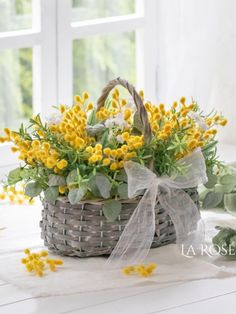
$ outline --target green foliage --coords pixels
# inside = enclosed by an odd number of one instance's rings
[[[101,173],[96,173],[94,179],[100,195],[104,198],[106,199],[110,197],[110,193],[112,185],[108,177]]]
[[[209,191],[206,195],[203,201],[202,207],[206,209],[209,208],[214,208],[218,206],[221,202],[223,198],[223,194],[220,192]]]
[[[122,184],[118,186],[118,193],[120,198],[123,199],[127,199],[128,197],[128,184],[126,183],[122,183]]]
[[[8,185],[13,185],[22,180],[21,173],[22,173],[22,169],[21,168],[18,168],[11,170],[8,175]]]
[[[53,204],[55,204],[57,198],[59,194],[59,191],[57,186],[51,186],[47,188],[44,192],[45,199],[50,203]]]
[[[229,228],[215,227],[220,230],[218,234],[214,237],[213,237],[212,241],[215,247],[216,251],[220,253],[221,255],[226,256],[236,257],[236,230]]]
[[[119,215],[122,207],[120,202],[116,200],[108,200],[110,201],[106,201],[103,206],[103,212],[105,217],[110,221],[115,221]]]
[[[63,176],[52,174],[50,174],[49,177],[48,185],[51,187],[52,186],[62,186],[66,185],[66,180]]]
[[[29,197],[33,198],[37,196],[39,196],[42,191],[42,187],[40,186],[38,182],[31,182],[27,184],[24,191],[25,195],[29,196]]]
[[[71,204],[74,205],[79,203],[83,198],[87,192],[87,187],[83,186],[81,186],[81,187],[70,190],[68,194],[68,198]]]
[[[236,187],[236,168],[232,167],[232,165],[228,165],[220,164],[219,160],[210,159],[205,161],[208,165],[207,174],[208,178],[208,182],[205,184],[205,188],[202,187],[200,193],[200,201],[202,201],[202,208],[209,208],[222,207],[226,209],[234,207],[232,201],[235,197]],[[231,210],[234,211],[234,209]]]

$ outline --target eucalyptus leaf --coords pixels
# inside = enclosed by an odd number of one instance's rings
[[[40,185],[36,182],[31,182],[27,184],[24,191],[24,194],[32,198],[38,196],[42,191],[42,189]]]
[[[137,130],[139,134],[143,132],[143,124],[140,118],[140,116],[138,112],[139,111],[136,111],[133,118],[134,120],[133,125],[134,133],[137,133]]]
[[[83,187],[76,188],[69,191],[68,196],[69,202],[73,205],[78,204],[85,195],[87,193],[87,189],[86,188],[82,186]]]
[[[120,202],[116,200],[112,200],[105,202],[102,209],[103,209],[104,216],[106,217],[108,221],[115,221],[119,215],[122,207]]]
[[[108,141],[109,129],[106,129],[102,135],[101,139],[100,140],[101,145],[104,146],[107,142]]]
[[[92,137],[100,135],[105,129],[105,125],[100,123],[98,124],[96,124],[92,126],[91,125],[87,126],[86,130],[89,136],[93,136]]]
[[[55,204],[55,202],[59,194],[59,190],[57,186],[51,186],[47,188],[44,192],[45,198],[49,203],[54,204]]]
[[[202,207],[206,209],[209,208],[214,208],[218,206],[221,202],[223,198],[223,194],[220,192],[209,191],[205,197],[203,201]]]
[[[127,175],[124,169],[121,169],[117,175],[116,178],[117,181],[123,182],[127,182]]]
[[[120,197],[120,198],[125,199],[129,198],[128,197],[128,184],[126,183],[124,183],[118,186],[118,193]]]
[[[9,185],[13,185],[22,180],[21,173],[22,169],[21,168],[18,168],[11,170],[8,175],[8,183]]]
[[[214,187],[217,182],[217,176],[210,171],[207,171],[207,173],[208,181],[204,184],[206,188],[210,189]]]
[[[95,181],[99,192],[103,198],[109,198],[110,196],[110,192],[112,184],[111,183],[107,177],[103,174],[99,173],[96,173],[95,177]]]
[[[94,175],[92,175],[89,181],[89,188],[91,191],[93,195],[93,196],[97,197],[101,197],[101,195],[98,188],[96,183],[95,180]]]
[[[228,194],[225,194],[224,197],[224,201],[225,207],[227,210],[228,211],[232,213],[236,214],[236,193],[232,193]]]
[[[228,184],[236,185],[236,173],[232,174],[227,174],[221,177],[220,179],[220,183],[223,185],[230,185]]]
[[[59,175],[51,174],[50,173],[49,178],[48,185],[51,186],[62,186],[66,185],[66,181],[64,177]]]
[[[77,169],[75,169],[71,171],[68,175],[66,179],[66,183],[68,186],[73,183],[76,182],[77,182],[78,178],[78,174]]]
[[[232,184],[224,185],[220,184],[216,184],[215,187],[215,192],[220,192],[224,194],[226,194],[232,192],[232,191],[234,187],[234,185]]]

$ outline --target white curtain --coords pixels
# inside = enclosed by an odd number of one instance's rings
[[[207,112],[215,108],[223,113],[229,119],[229,125],[220,131],[220,138],[223,142],[236,144],[236,0],[158,0],[158,44],[159,48],[158,55],[158,101],[169,103],[185,95],[190,101],[192,96]]]

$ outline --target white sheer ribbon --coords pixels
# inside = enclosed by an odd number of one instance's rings
[[[155,207],[157,196],[161,206],[165,209],[173,221],[176,232],[177,244],[190,244],[196,247],[201,243],[204,232],[204,225],[201,219],[199,211],[197,207],[189,195],[181,189],[194,187],[207,181],[205,161],[200,149],[196,149],[192,154],[182,159],[178,162],[186,167],[186,174],[178,176],[174,179],[168,176],[157,177],[153,172],[144,166],[131,161],[125,162],[125,168],[128,178],[128,195],[130,199],[141,194],[145,190],[144,194],[132,215],[111,255],[106,262],[106,266],[113,267],[119,267],[129,264],[139,264],[144,261],[148,253],[152,243],[155,231]]]

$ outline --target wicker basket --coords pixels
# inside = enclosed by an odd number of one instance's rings
[[[139,199],[131,200],[124,200],[122,203],[122,210],[117,220],[113,222],[107,221],[103,214],[102,207],[102,201],[90,201],[82,202],[77,205],[71,205],[65,197],[57,200],[55,205],[44,202],[44,208],[42,212],[42,220],[40,223],[42,230],[42,236],[45,245],[58,254],[73,256],[84,257],[104,255],[110,254],[119,240],[123,230],[139,201]],[[174,242],[176,238],[174,226],[170,218],[157,200],[155,208],[156,215],[155,218],[156,229],[152,247],[159,247]],[[189,189],[185,190],[190,196],[199,208],[197,189]]]
[[[123,231],[140,199],[138,198],[131,200],[123,200],[121,212],[117,220],[113,222],[107,220],[102,211],[103,200],[88,200],[81,202],[77,205],[71,205],[67,198],[60,197],[56,202],[54,206],[45,201],[40,224],[42,232],[41,234],[45,245],[58,254],[70,256],[86,257],[93,256],[109,255],[116,245]],[[156,227],[152,247],[157,247],[172,243],[176,240],[175,228],[169,216],[161,206],[157,199],[155,207],[155,223]],[[98,109],[102,106],[113,87],[119,84],[127,88],[132,96],[137,107],[137,111],[141,120],[146,141],[150,138],[151,131],[146,110],[140,97],[133,87],[126,81],[119,78],[109,82],[107,86],[103,89],[102,94],[98,101]],[[185,189],[194,202],[199,207],[197,188]]]

